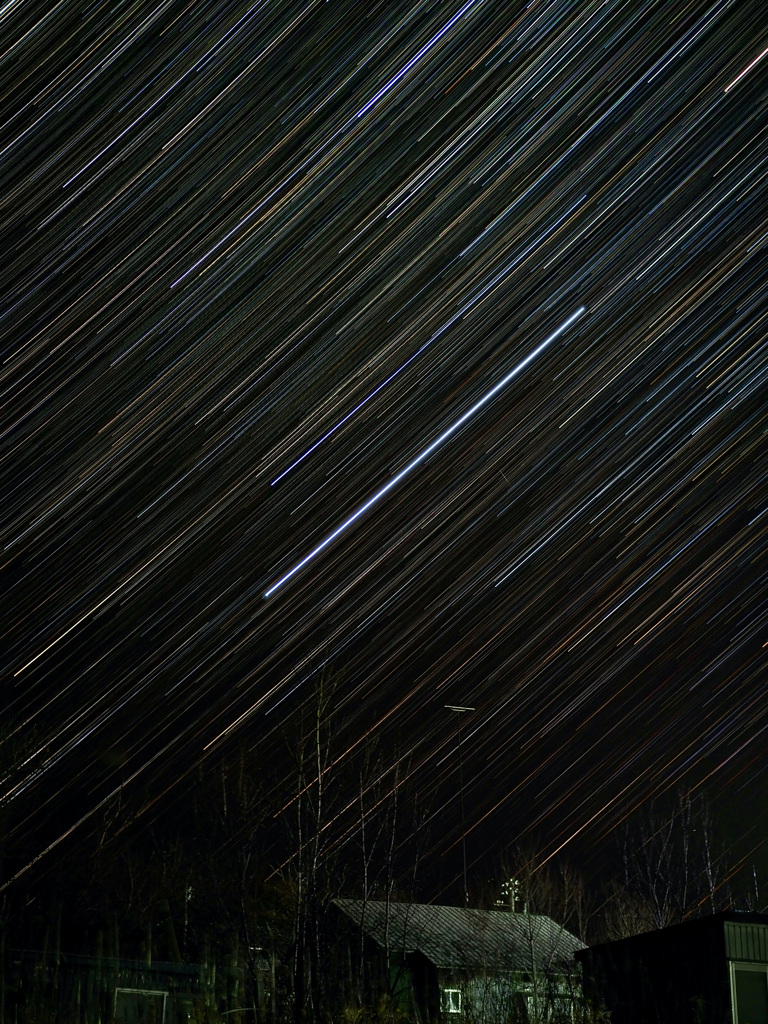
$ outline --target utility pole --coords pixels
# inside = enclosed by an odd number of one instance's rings
[[[475,711],[475,707],[445,705],[446,709],[453,711],[456,715],[458,756],[459,764],[460,788],[460,801],[462,836],[463,874],[464,896],[465,908],[469,904],[467,880],[466,847],[465,837],[466,837],[463,789],[463,771],[461,745],[461,715],[464,713]]]

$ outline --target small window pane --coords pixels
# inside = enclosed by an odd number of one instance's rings
[[[461,991],[458,989],[442,989],[442,1009],[444,1013],[461,1013]]]
[[[114,1021],[118,1024],[164,1024],[165,1018],[165,1002],[168,994],[164,991],[117,988],[115,992],[114,1011]]]

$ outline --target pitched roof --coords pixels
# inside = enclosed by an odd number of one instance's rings
[[[444,906],[338,899],[333,901],[336,906],[382,948],[409,953],[420,952],[439,968],[470,968],[503,969],[528,972],[572,961],[576,951],[586,947],[578,938],[544,915],[490,911]]]

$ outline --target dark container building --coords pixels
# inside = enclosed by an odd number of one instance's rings
[[[610,1010],[612,1024],[768,1024],[768,915],[729,911],[621,940],[598,945],[576,952],[575,957],[582,964],[584,995],[593,1002]]]

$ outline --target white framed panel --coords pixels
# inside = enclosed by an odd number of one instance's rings
[[[730,961],[730,987],[733,1024],[768,1024],[768,964]]]

